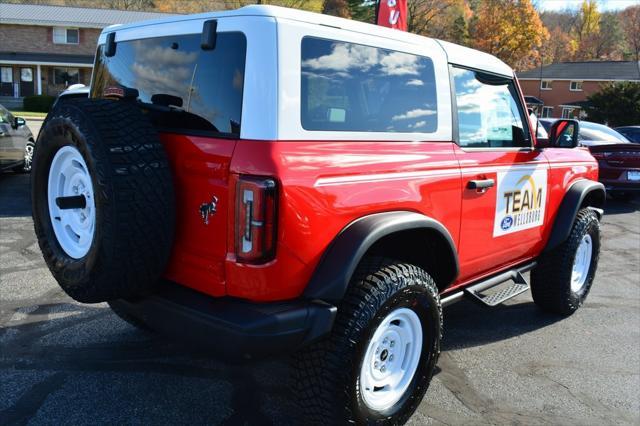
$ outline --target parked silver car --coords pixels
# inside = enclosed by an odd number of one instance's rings
[[[19,117],[15,117],[4,107],[0,104],[0,171],[10,170],[27,173],[31,171],[32,160],[35,144],[35,139],[23,118]]]

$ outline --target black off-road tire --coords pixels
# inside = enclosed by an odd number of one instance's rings
[[[112,311],[120,318],[129,324],[143,331],[148,332],[153,332],[153,329],[150,327],[143,321],[129,314],[126,310],[121,308],[121,307],[118,303],[108,302],[108,304]]]
[[[432,278],[419,267],[383,258],[368,258],[360,265],[340,306],[334,326],[330,335],[295,355],[294,360],[295,365],[294,374],[296,394],[304,424],[402,424],[412,415],[421,401],[430,383],[440,351],[442,324],[442,312],[436,285]],[[360,371],[367,347],[377,327],[391,311],[400,307],[407,307],[417,314],[422,325],[423,339],[422,353],[414,376],[407,390],[399,401],[385,411],[374,411],[365,404],[360,389]]]
[[[36,145],[31,178],[32,192],[32,209],[36,236],[45,260],[54,277],[69,296],[80,302],[92,303],[139,296],[150,292],[166,267],[172,247],[175,217],[174,192],[168,159],[156,131],[144,114],[133,104],[125,102],[89,99],[72,99],[58,104],[46,119]],[[49,215],[48,186],[49,172],[55,154],[62,148],[68,146],[76,148],[86,164],[94,191],[95,211],[95,229],[88,252],[82,258],[74,258],[68,255],[57,240]]]
[[[546,311],[566,316],[572,314],[583,304],[591,289],[597,268],[600,246],[600,225],[596,212],[590,209],[582,209],[578,213],[569,236],[566,241],[559,246],[540,256],[537,267],[531,273],[531,290],[534,302],[542,309]],[[592,243],[591,261],[585,283],[578,292],[571,290],[572,271],[578,247],[586,234],[590,235]]]

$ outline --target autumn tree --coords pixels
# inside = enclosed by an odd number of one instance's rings
[[[345,18],[349,18],[351,17],[349,8],[346,0],[325,0],[323,6],[322,13],[326,14]]]
[[[427,31],[431,26],[433,20],[452,6],[453,2],[445,0],[407,0],[407,23],[408,31],[416,34],[427,35],[428,31]]]
[[[549,39],[540,49],[540,60],[545,64],[570,61],[575,54],[574,50],[575,46],[571,41],[572,40],[568,33],[560,28],[558,25],[551,30]]]
[[[633,59],[637,61],[640,60],[640,5],[628,7],[621,14],[621,26],[622,26],[629,51]]]
[[[485,0],[477,6],[477,10],[471,23],[470,33],[472,47],[485,51],[498,57],[513,67],[520,69],[530,68],[538,62],[540,47],[549,39],[549,33],[543,25],[537,12],[534,8],[530,0]]]
[[[622,44],[624,40],[618,14],[610,12],[601,13],[599,24],[600,29],[593,39],[593,58],[597,59],[616,60],[621,59]]]

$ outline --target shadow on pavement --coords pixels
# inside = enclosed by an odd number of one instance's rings
[[[25,300],[5,308],[0,316],[0,339],[3,349],[0,358],[0,369],[42,373],[43,377],[0,414],[3,424],[13,424],[31,420],[37,422],[43,412],[64,410],[64,398],[82,401],[78,410],[87,409],[86,415],[97,421],[116,422],[120,415],[166,424],[200,422],[223,424],[295,424],[299,418],[291,390],[291,364],[289,358],[283,357],[234,363],[218,361],[212,352],[199,350],[161,335],[140,331],[121,321],[104,305],[81,305],[71,302],[57,288],[40,300]],[[531,301],[489,309],[464,300],[445,309],[443,351],[470,347],[512,338],[550,325],[561,319],[541,312]],[[107,398],[101,393],[108,388],[114,393]],[[49,404],[63,404],[55,409],[44,405],[47,400]]]
[[[0,173],[0,217],[22,217],[31,216],[30,183],[30,178],[29,174]]]
[[[529,301],[506,305],[501,305],[491,308],[482,306],[470,300],[464,299],[444,309],[444,336],[442,344],[443,351],[480,346],[516,337],[551,325],[563,319],[562,317],[544,312],[537,307],[533,302]],[[531,297],[529,293],[525,293],[525,297]]]
[[[608,197],[606,201],[605,208],[605,215],[611,215],[624,214],[634,212],[640,209],[640,196],[635,196],[628,200],[621,200]]]
[[[0,413],[0,424],[21,424],[31,421],[38,422],[47,418],[45,413],[52,412],[54,416],[71,415],[69,403],[74,404],[75,421],[82,423],[128,423],[134,418],[153,424],[285,424],[294,424],[295,409],[288,382],[288,359],[271,359],[235,364],[224,363],[216,360],[213,353],[195,350],[156,334],[139,331],[120,320],[105,307],[70,303],[59,297],[49,297],[57,300],[25,308],[14,307],[4,311],[0,317],[0,341],[2,345],[0,369],[38,373],[42,377]],[[18,319],[9,320],[17,312]]]

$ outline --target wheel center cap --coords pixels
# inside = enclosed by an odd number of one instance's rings
[[[381,361],[385,361],[387,359],[388,355],[388,351],[389,350],[385,349],[381,352],[380,359]]]

